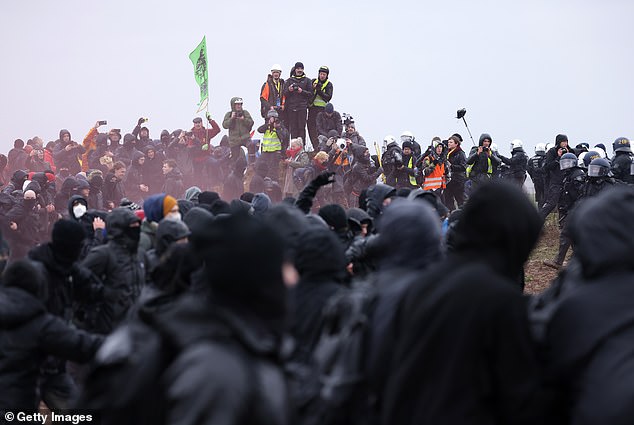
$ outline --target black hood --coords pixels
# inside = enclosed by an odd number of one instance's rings
[[[124,208],[114,208],[108,216],[106,222],[107,234],[110,240],[116,241],[119,244],[123,245],[131,251],[135,251],[138,246],[140,231],[140,227],[130,227],[130,224],[137,222],[140,223],[140,219],[130,209]]]
[[[634,196],[634,188],[623,186],[603,191],[596,196],[586,200],[575,210],[570,220],[570,230],[576,256],[581,263],[584,276],[591,278],[603,273],[634,269],[634,262],[631,257],[634,250]]]
[[[28,321],[38,315],[46,313],[45,305],[33,295],[20,288],[0,286],[0,329],[14,328]]]
[[[456,252],[461,252],[471,258],[476,258],[483,262],[487,263],[500,273],[509,278],[516,279],[538,238],[542,223],[534,206],[521,190],[507,183],[501,182],[491,182],[483,185],[474,192],[467,203],[455,228],[453,245]]]
[[[68,134],[69,136],[69,143],[72,139],[71,135],[69,131],[65,129],[61,129],[59,133],[59,140],[62,141],[65,134]]]
[[[60,192],[67,196],[71,196],[72,193],[78,188],[79,184],[77,180],[75,178],[71,177],[67,177],[63,182],[61,187]]]
[[[138,162],[142,157],[145,157],[145,155],[141,152],[137,150],[136,150],[132,153],[131,160],[131,167],[138,168],[142,167],[141,166]]]
[[[25,171],[21,170],[16,170],[10,180],[14,183],[15,189],[21,190],[23,185],[26,180],[28,176],[28,175]]]
[[[83,203],[87,208],[88,204],[86,200],[83,196],[77,195],[73,195],[69,200],[68,205],[69,218],[79,219],[74,216],[73,208],[73,204],[78,200],[82,203]]]
[[[366,200],[367,210],[370,216],[375,219],[382,214],[383,208],[383,202],[387,197],[392,196],[396,193],[396,190],[391,186],[380,183],[374,186],[370,187],[367,191],[367,195]]]
[[[482,133],[479,139],[479,143],[478,146],[483,146],[483,143],[485,139],[489,139],[493,144],[493,140],[489,133]]]
[[[295,259],[295,266],[299,274],[302,281],[336,281],[341,282],[344,280],[346,271],[345,254],[341,243],[333,232],[324,227],[315,226],[311,226],[299,236],[302,242],[301,246],[297,248]]]
[[[441,258],[441,240],[442,236],[439,219],[435,211],[423,201],[414,200],[395,199],[385,210],[378,227],[377,252],[380,258],[379,267],[383,270],[393,268],[405,268],[421,270]]]

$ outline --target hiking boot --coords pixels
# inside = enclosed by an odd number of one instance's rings
[[[545,260],[544,259],[543,264],[554,269],[559,270],[562,268],[562,264],[555,262],[557,261],[549,260]]]

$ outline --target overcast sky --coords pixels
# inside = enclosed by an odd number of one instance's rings
[[[0,2],[0,36],[3,60],[0,69],[0,150],[7,152],[16,138],[27,139],[39,134],[46,141],[57,139],[60,128],[69,128],[74,140],[80,141],[96,120],[108,120],[109,126],[130,133],[138,118],[146,115],[152,136],[157,139],[161,129],[191,128],[199,93],[188,56],[206,34],[207,39],[210,81],[210,113],[220,123],[232,96],[241,96],[259,126],[259,91],[273,62],[282,64],[285,79],[295,61],[303,61],[308,77],[315,77],[320,65],[328,65],[334,89],[333,103],[338,111],[353,114],[359,131],[370,143],[411,129],[422,146],[438,135],[444,138],[456,131],[468,138],[464,125],[454,118],[456,109],[467,107],[467,119],[476,141],[481,132],[489,132],[503,153],[508,153],[511,139],[522,138],[530,155],[536,143],[553,141],[557,133],[566,133],[573,145],[582,141],[610,144],[618,136],[634,137],[634,0],[436,1],[355,1],[319,2],[242,0],[238,1],[146,1],[124,0],[92,1],[7,0]]]

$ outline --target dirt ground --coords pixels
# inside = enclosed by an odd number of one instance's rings
[[[557,253],[558,248],[559,230],[557,224],[556,217],[553,213],[547,220],[542,234],[537,245],[531,254],[525,266],[525,292],[529,294],[535,294],[541,292],[547,288],[552,280],[557,276],[558,271],[542,264],[542,261],[548,259],[553,260]],[[567,259],[571,255],[572,249],[568,253]]]

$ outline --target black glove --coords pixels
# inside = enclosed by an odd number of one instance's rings
[[[335,180],[335,173],[333,172],[325,171],[318,175],[313,181],[317,186],[324,186],[334,182]]]
[[[139,125],[137,126],[141,126],[145,121],[145,118],[141,117],[140,119],[139,117],[137,124]]]

